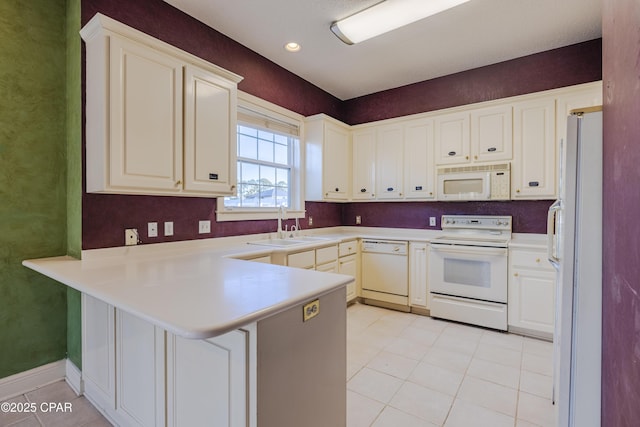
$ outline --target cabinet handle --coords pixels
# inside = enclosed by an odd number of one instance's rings
[[[493,152],[497,151],[497,148],[495,147],[491,147],[486,150],[489,152]]]
[[[230,189],[231,191],[235,190],[236,186],[237,185],[231,185]]]
[[[360,191],[362,192],[360,193],[365,193],[367,191],[366,188],[362,188]]]
[[[391,192],[395,189],[392,187],[388,187],[387,190],[389,192]]]
[[[451,156],[455,156],[456,154],[456,152],[455,151],[452,151],[448,152],[448,155]]]
[[[335,189],[335,192],[339,192],[339,188],[337,186]]]

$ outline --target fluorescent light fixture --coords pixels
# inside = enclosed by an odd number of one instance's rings
[[[351,45],[393,30],[462,4],[470,0],[386,0],[373,6],[339,21],[334,22],[331,26],[331,30],[345,43]]]

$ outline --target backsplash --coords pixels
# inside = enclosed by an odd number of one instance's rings
[[[484,202],[404,202],[400,203],[382,202],[352,203],[344,206],[342,212],[342,225],[353,226],[357,215],[361,216],[362,226],[428,229],[440,229],[441,215],[509,215],[513,217],[512,229],[513,233],[546,233],[546,219],[548,208],[554,201],[542,200],[524,201]],[[436,217],[436,227],[429,227],[429,217]]]
[[[143,244],[273,232],[277,230],[277,220],[236,221],[216,222],[216,199],[149,196],[86,194],[87,202],[83,211],[83,250],[120,246],[124,245],[124,228],[137,228]],[[299,221],[302,229],[355,225],[355,215],[361,216],[362,226],[428,229],[440,229],[440,219],[443,214],[513,215],[513,233],[545,233],[547,209],[553,201],[510,201],[506,202],[381,202],[347,203],[306,202],[307,217]],[[147,238],[147,222],[158,222],[159,236],[154,238]],[[198,220],[211,220],[211,233],[198,234]],[[163,237],[163,225],[164,221],[173,221],[174,236]],[[436,216],[437,227],[428,227],[429,216]],[[313,227],[308,226],[308,217],[313,217]],[[293,220],[288,220],[288,224],[294,224]]]

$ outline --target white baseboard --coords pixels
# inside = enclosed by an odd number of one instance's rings
[[[68,359],[66,359],[65,367],[66,369],[66,381],[68,385],[72,388],[77,395],[82,395],[84,392],[84,384],[82,379],[81,372],[76,366],[75,364]]]
[[[0,379],[0,401],[6,400],[60,380],[65,379],[66,374],[65,363],[66,359],[54,362],[26,371],[22,372]]]

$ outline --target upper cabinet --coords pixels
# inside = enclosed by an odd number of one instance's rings
[[[376,190],[378,199],[398,199],[403,197],[404,133],[404,129],[402,125],[392,125],[388,126],[383,126],[377,129],[375,173],[376,177]]]
[[[434,199],[436,194],[435,183],[434,150],[434,145],[433,122],[431,119],[418,119],[409,121],[405,124],[404,135],[404,148],[405,152],[404,161],[404,170],[405,198],[410,199]]]
[[[234,194],[236,185],[236,115],[237,83],[242,79],[236,75],[98,13],[82,30],[81,34],[86,43],[87,67],[87,139],[87,191],[106,193],[174,195],[213,197]]]
[[[555,98],[551,97],[537,99],[521,102],[514,104],[514,159],[511,176],[512,180],[511,194],[513,199],[551,199],[557,196],[556,173],[555,112]]]
[[[439,116],[435,117],[436,163],[440,165],[463,164],[479,162],[490,162],[512,159],[512,111],[510,105],[498,105],[500,106],[481,108]]]
[[[321,114],[308,118],[305,124],[306,170],[306,200],[319,201],[323,200],[336,201],[345,201],[350,198],[351,182],[351,140],[348,126],[325,115]]]
[[[353,151],[353,179],[352,196],[354,200],[374,200],[376,196],[375,190],[376,180],[376,131],[372,128],[367,128],[354,131],[352,135]]]

